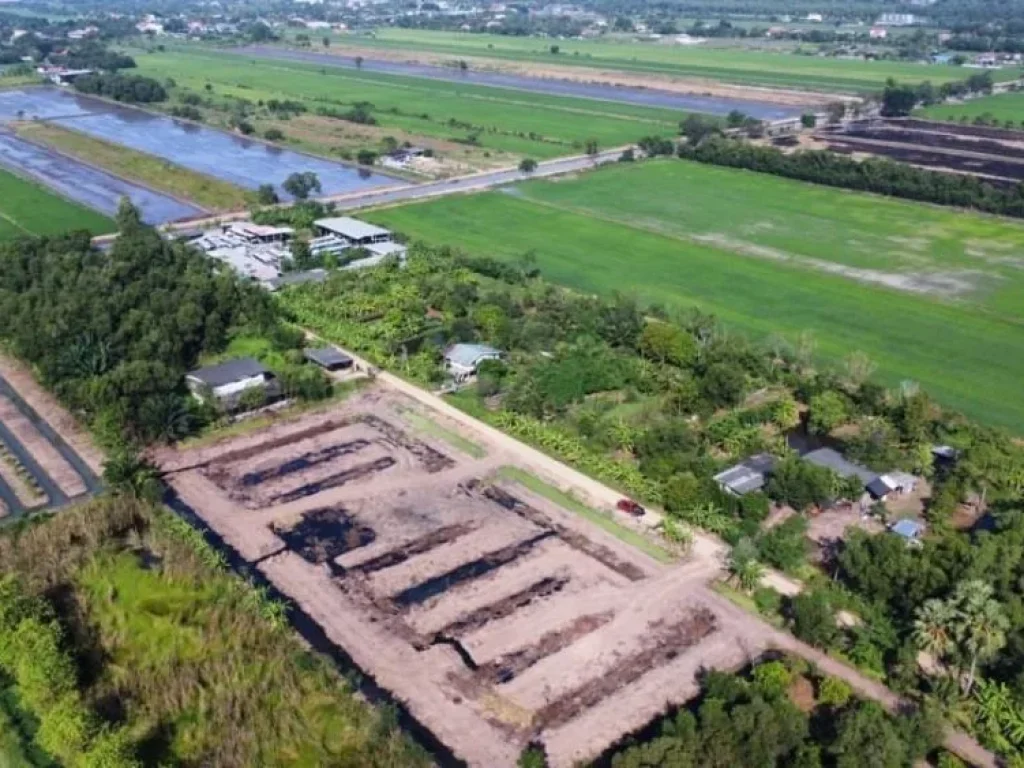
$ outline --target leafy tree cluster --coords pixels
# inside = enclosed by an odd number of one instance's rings
[[[774,147],[756,146],[728,139],[711,137],[698,145],[685,144],[680,146],[679,156],[693,161],[745,169],[837,187],[871,192],[932,203],[978,209],[986,212],[1024,218],[1024,187],[995,187],[973,176],[926,170],[886,159],[870,159],[861,161],[828,151],[799,151],[788,154]]]
[[[788,695],[795,676],[783,661],[769,661],[756,666],[749,679],[721,672],[709,672],[704,680],[702,694],[698,702],[662,722],[660,733],[647,741],[624,748],[611,758],[612,768],[691,768],[749,766],[799,768],[819,768],[825,764],[841,768],[858,768],[865,765],[893,768],[905,767],[935,747],[941,733],[931,712],[891,717],[876,703],[853,700],[839,682],[826,677],[818,681],[816,707],[807,714],[795,705]]]
[[[102,96],[127,103],[144,103],[161,102],[167,100],[167,92],[159,82],[152,78],[136,75],[124,75],[117,73],[83,75],[75,80],[74,85],[75,89],[82,93]]]
[[[925,81],[916,86],[898,83],[890,78],[887,82],[881,98],[881,113],[886,116],[908,116],[917,105],[930,105],[952,98],[960,98],[966,95],[992,93],[993,83],[991,73],[986,71],[973,74],[963,81],[951,81],[942,83],[936,88],[931,82]]]
[[[67,54],[60,58],[60,63],[75,69],[90,69],[114,72],[118,70],[136,68],[136,62],[131,56],[118,52],[109,50],[106,46],[98,42],[84,42],[70,48]]]
[[[0,246],[0,338],[14,353],[34,366],[45,383],[75,411],[84,414],[111,443],[123,438],[146,440],[180,437],[202,421],[184,392],[182,377],[205,354],[222,351],[233,328],[250,327],[268,335],[278,326],[277,314],[268,296],[211,260],[181,244],[163,240],[155,231],[138,223],[138,213],[128,206],[120,213],[121,234],[106,253],[93,248],[86,232],[51,239],[25,240]]]

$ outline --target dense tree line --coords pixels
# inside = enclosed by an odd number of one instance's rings
[[[719,137],[712,137],[696,145],[684,144],[679,149],[679,156],[685,159],[766,173],[810,182],[944,205],[959,206],[1007,216],[1024,217],[1024,186],[996,187],[970,175],[951,174],[921,169],[891,160],[870,158],[862,161],[828,151],[802,151],[787,153],[773,147],[758,146]]]
[[[165,101],[168,93],[157,80],[145,76],[112,73],[83,75],[74,81],[74,88],[81,93],[103,96],[118,101],[132,103],[148,103]]]
[[[202,355],[222,351],[233,328],[245,327],[273,336],[278,326],[274,308],[266,293],[238,279],[234,273],[184,245],[163,240],[155,230],[138,224],[137,213],[127,207],[120,218],[121,234],[107,253],[93,249],[87,233],[72,233],[58,238],[17,241],[0,246],[0,339],[18,356],[34,366],[44,382],[76,412],[83,413],[108,444],[127,438],[145,441],[177,437],[194,429],[204,418],[184,392],[182,375],[196,366]]]
[[[891,717],[878,704],[856,700],[843,682],[823,676],[809,683],[798,662],[768,661],[755,667],[749,679],[721,672],[708,672],[699,701],[663,721],[659,734],[646,741],[623,749],[611,758],[612,768],[691,768],[749,766],[764,768],[819,768],[824,765],[846,768],[869,766],[896,768],[909,765],[935,747],[941,731],[932,712]],[[796,706],[789,694],[796,682],[814,691],[813,708],[807,713]]]

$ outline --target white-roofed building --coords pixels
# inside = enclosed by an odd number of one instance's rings
[[[457,381],[462,381],[476,374],[480,364],[486,360],[500,360],[504,354],[499,350],[484,344],[458,343],[445,350],[444,357],[447,370]]]
[[[368,246],[373,244],[393,241],[392,233],[387,229],[350,217],[331,217],[314,220],[314,226],[317,236],[322,237],[333,235],[345,241],[348,245],[357,246]]]

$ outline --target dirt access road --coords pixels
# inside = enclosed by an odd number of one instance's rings
[[[372,371],[380,381],[466,429],[468,436],[494,450],[516,457],[519,465],[528,468],[550,482],[585,499],[599,508],[613,509],[622,494],[450,405],[441,398],[373,365],[351,351],[338,347],[363,370]],[[876,701],[892,712],[909,704],[883,685],[841,662],[758,619],[714,595],[715,609],[722,616],[728,616],[737,636],[765,638],[770,646],[796,654],[819,666],[822,670],[849,683],[859,695]],[[995,768],[999,763],[996,756],[963,731],[948,726],[944,746],[971,764],[983,768]],[[716,538],[696,532],[691,557],[703,562],[703,566],[709,574],[723,575],[728,547]],[[779,573],[768,573],[764,583],[785,594],[797,594],[801,588],[800,584]],[[662,518],[656,510],[649,510],[644,525],[653,526]],[[310,337],[319,338],[308,331]]]

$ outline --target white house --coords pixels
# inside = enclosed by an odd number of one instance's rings
[[[446,368],[456,381],[462,381],[476,374],[480,364],[486,360],[501,360],[503,352],[487,345],[477,344],[457,343],[448,348],[444,354]]]
[[[211,398],[216,406],[225,410],[236,410],[245,393],[256,388],[263,390],[265,398],[269,399],[280,394],[280,385],[272,372],[257,361],[251,358],[238,358],[218,364],[197,369],[186,374],[186,384],[194,397],[202,403]]]

